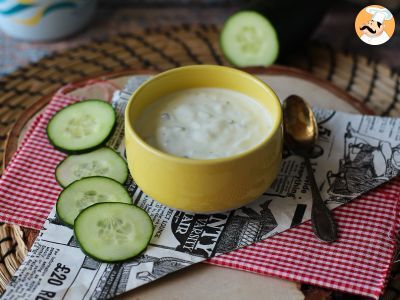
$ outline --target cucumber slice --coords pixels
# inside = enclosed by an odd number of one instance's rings
[[[102,202],[118,202],[132,204],[132,199],[126,189],[118,182],[112,179],[104,177],[88,177],[75,182],[71,184],[64,190],[60,194],[56,206],[56,211],[59,218],[66,224],[72,227],[77,216],[82,210],[94,204]]]
[[[130,259],[138,255],[145,250],[152,237],[154,227],[151,219],[147,212],[137,206],[121,203],[98,203],[87,208],[80,213],[76,219],[74,225],[74,234],[79,243],[81,248],[86,254],[95,259],[105,262],[118,262]]]
[[[85,100],[80,102],[67,106],[55,114],[49,122],[47,128],[47,133],[50,143],[57,149],[63,152],[70,153],[83,153],[94,149],[105,143],[111,134],[116,122],[116,115],[112,106],[107,102],[100,100]]]
[[[231,16],[225,23],[220,35],[220,44],[222,51],[227,59],[234,65],[239,67],[258,66],[267,66],[274,63],[278,56],[279,50],[279,44],[277,35],[274,27],[264,16],[254,11],[241,11]]]
[[[125,160],[115,151],[107,147],[104,147],[85,154],[74,155],[70,155],[59,164],[56,169],[55,174],[56,179],[61,186],[65,187],[75,181],[86,177],[99,176],[111,178],[121,183],[125,182],[128,176],[128,169]]]

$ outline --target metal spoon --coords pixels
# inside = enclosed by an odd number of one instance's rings
[[[326,206],[321,197],[313,172],[309,159],[312,154],[318,134],[318,127],[312,109],[303,99],[298,96],[292,95],[287,98],[284,102],[283,107],[285,143],[294,153],[303,157],[307,170],[313,198],[312,213],[311,215],[314,234],[321,240],[329,243],[334,242],[337,238],[337,229],[332,215],[330,211]]]

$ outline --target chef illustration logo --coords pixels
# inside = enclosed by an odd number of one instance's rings
[[[355,29],[357,34],[361,40],[367,44],[372,45],[380,45],[386,42],[390,39],[394,32],[395,28],[395,22],[394,18],[392,14],[389,10],[382,6],[378,5],[372,5],[368,6],[360,11],[355,21]]]

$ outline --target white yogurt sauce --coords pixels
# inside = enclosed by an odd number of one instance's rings
[[[136,123],[135,128],[143,140],[152,146],[164,152],[181,157],[197,159],[211,159],[231,156],[245,151],[260,143],[268,134],[271,128],[271,122],[269,114],[260,104],[250,97],[237,91],[219,88],[197,88],[178,91],[162,97],[145,109]]]

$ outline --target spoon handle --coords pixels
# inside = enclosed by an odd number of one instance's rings
[[[308,176],[311,188],[312,195],[313,199],[312,211],[311,215],[312,221],[312,225],[314,233],[320,240],[330,243],[334,242],[337,238],[337,231],[335,223],[331,212],[326,206],[322,199],[317,185],[315,179],[312,167],[309,159],[305,157],[305,164],[308,172]]]

